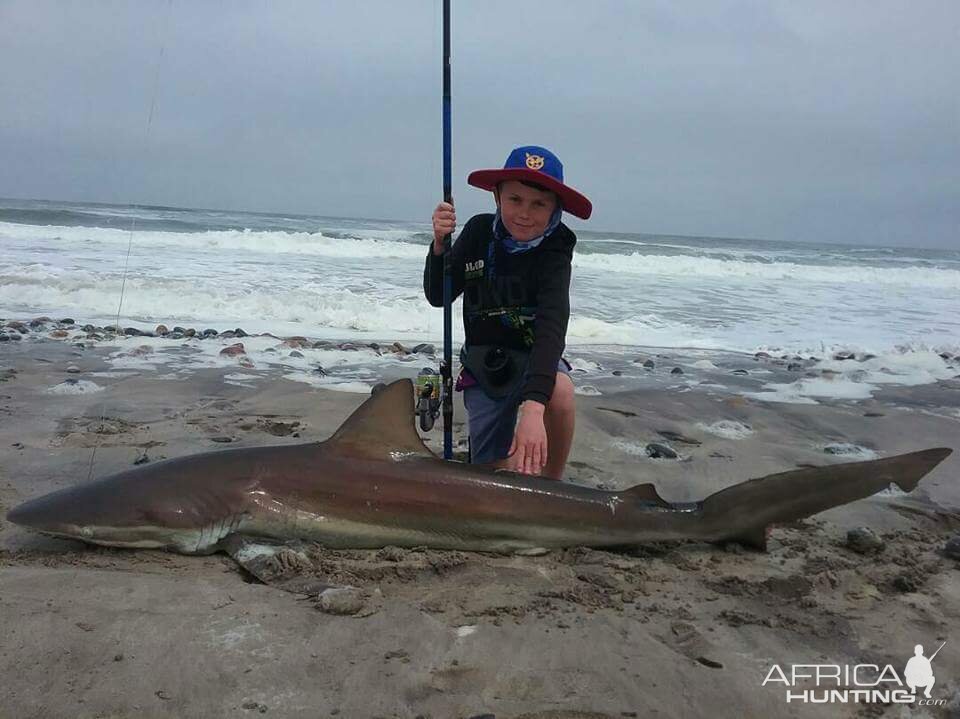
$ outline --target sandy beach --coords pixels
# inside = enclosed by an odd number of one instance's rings
[[[893,490],[773,531],[768,553],[695,543],[646,546],[622,554],[576,547],[530,558],[427,550],[337,551],[311,546],[303,569],[359,588],[348,607],[332,607],[259,583],[223,554],[202,557],[102,548],[32,534],[2,519],[7,510],[29,498],[148,462],[216,449],[324,440],[364,400],[363,385],[344,392],[290,377],[290,368],[219,354],[242,340],[306,363],[305,349],[276,338],[207,338],[220,365],[197,364],[198,341],[128,338],[109,343],[86,339],[76,326],[50,322],[0,346],[0,717],[325,717],[591,719],[630,717],[940,717],[960,714],[960,561],[943,550],[960,528],[960,378],[913,386],[890,385],[865,398],[803,404],[766,401],[736,388],[728,357],[658,358],[648,380],[629,387],[604,359],[578,360],[577,429],[566,481],[615,490],[650,481],[668,501],[696,500],[739,481],[789,469],[886,456],[932,447],[951,447],[956,451],[908,496]],[[900,671],[918,643],[931,651],[947,642],[934,662],[936,706],[786,702],[783,685],[761,685],[773,664],[890,664]],[[847,532],[860,526],[872,529],[882,546],[858,551],[848,544]],[[406,351],[378,379],[415,375],[420,363]],[[787,372],[771,358],[740,357],[744,371]],[[653,459],[644,451],[650,443],[666,444],[678,453],[677,459]],[[732,390],[710,391],[720,373],[730,378]],[[457,405],[458,446],[463,446],[465,412]],[[438,424],[427,443],[437,451],[443,438]],[[689,381],[681,387],[670,367],[680,365]]]

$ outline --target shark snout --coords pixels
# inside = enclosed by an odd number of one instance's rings
[[[56,504],[49,501],[50,497],[41,497],[21,504],[7,512],[6,518],[9,522],[34,531],[51,534],[75,536],[80,539],[90,532],[67,520],[64,512],[58,512]]]
[[[48,521],[49,517],[45,516],[47,513],[40,511],[37,500],[33,500],[21,504],[7,512],[6,519],[11,523],[28,528],[35,529],[40,529],[40,526]]]
[[[91,496],[85,496],[75,487],[64,489],[26,501],[8,511],[6,517],[9,522],[37,532],[86,539],[92,537],[92,528],[102,524],[101,517],[108,498],[105,493],[97,493]]]
[[[200,543],[205,537],[202,525],[194,526],[179,520],[185,515],[183,502],[175,501],[162,505],[155,501],[152,510],[145,509],[151,498],[140,492],[122,493],[103,483],[93,485],[72,487],[30,500],[10,510],[6,516],[10,522],[35,532],[108,546],[143,548],[175,547],[179,551],[194,552],[207,546]]]
[[[165,536],[154,527],[106,526],[95,513],[77,511],[77,507],[59,497],[48,495],[19,505],[7,513],[7,521],[38,533],[110,546],[154,547],[165,546],[168,542]]]

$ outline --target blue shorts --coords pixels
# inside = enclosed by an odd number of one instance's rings
[[[463,390],[463,398],[468,417],[468,425],[470,440],[470,462],[476,464],[488,464],[507,457],[514,437],[519,406],[521,402],[521,390],[526,382],[520,382],[514,392],[505,397],[497,399],[490,398],[479,385],[466,386]],[[562,357],[558,364],[557,371],[569,375],[571,367]]]

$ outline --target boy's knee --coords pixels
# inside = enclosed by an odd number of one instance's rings
[[[572,412],[574,409],[574,389],[573,384],[569,376],[562,372],[558,372],[553,392],[547,408],[548,411],[555,412]]]

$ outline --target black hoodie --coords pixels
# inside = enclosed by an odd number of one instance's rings
[[[558,363],[564,350],[569,313],[569,290],[573,249],[576,242],[575,234],[562,223],[534,249],[514,254],[508,253],[492,233],[494,214],[479,214],[468,221],[451,249],[453,299],[464,293],[463,320],[467,346],[493,344],[531,351],[527,382],[522,389],[521,400],[534,400],[546,405],[552,395]],[[424,269],[424,292],[431,305],[439,307],[443,305],[443,257],[434,255],[431,242]]]

